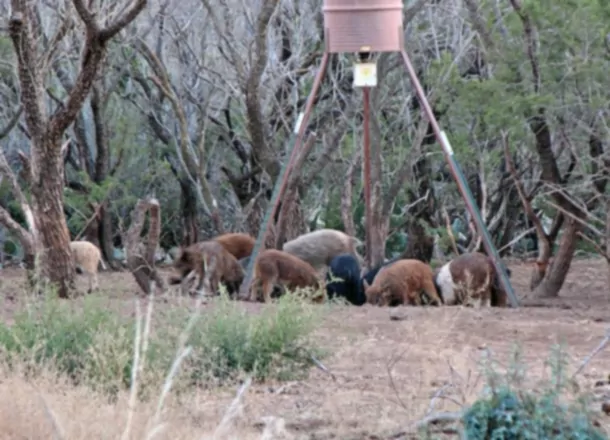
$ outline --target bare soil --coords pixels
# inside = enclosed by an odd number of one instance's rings
[[[532,385],[549,377],[544,365],[553,344],[563,343],[569,355],[569,371],[574,371],[604,337],[610,318],[610,287],[607,283],[607,264],[601,260],[575,260],[559,298],[542,300],[526,299],[520,309],[468,309],[460,307],[422,308],[413,307],[381,308],[369,306],[337,308],[317,332],[323,346],[332,352],[323,362],[333,376],[313,367],[307,380],[285,383],[253,384],[244,399],[245,407],[236,433],[224,438],[259,438],[263,422],[269,416],[282,419],[286,433],[272,438],[321,439],[376,439],[409,438],[400,433],[412,431],[412,425],[432,411],[453,411],[475,400],[483,384],[481,360],[488,355],[505,366],[515,346],[520,347]],[[65,432],[65,438],[118,438],[124,425],[126,403],[109,404],[95,401],[82,390],[67,391],[55,385],[37,384],[37,389]],[[0,423],[0,438],[43,438],[53,419],[25,382],[11,378],[0,382],[0,413],[5,421]],[[218,425],[236,390],[194,390],[190,402],[175,403],[161,418],[167,422],[166,430],[158,438],[198,438]],[[100,278],[101,294],[108,298],[108,305],[132,314],[137,286],[130,273],[101,273]],[[3,305],[0,318],[9,322],[21,303],[15,295],[23,281],[23,271],[5,268],[1,273]],[[609,374],[610,349],[600,353],[579,376],[580,385],[586,388]],[[528,293],[530,266],[523,263],[511,263],[512,283],[520,298]],[[11,435],[4,414],[11,414],[22,433]],[[143,420],[155,410],[152,406],[135,415]],[[82,290],[87,286],[85,276],[78,276]],[[262,306],[248,303],[243,305],[254,310]],[[77,415],[80,410],[87,419],[87,424]],[[607,425],[605,418],[600,415],[600,423]]]

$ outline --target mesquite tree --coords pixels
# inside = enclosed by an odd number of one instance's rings
[[[66,131],[73,122],[87,97],[106,54],[108,42],[135,19],[147,4],[147,0],[135,0],[128,8],[117,8],[112,12],[125,11],[115,15],[112,21],[104,27],[100,26],[96,13],[89,10],[83,0],[72,0],[72,7],[84,25],[85,34],[80,69],[66,100],[56,108],[50,116],[44,100],[45,90],[45,68],[47,55],[38,52],[37,47],[42,31],[36,2],[28,2],[24,0],[12,0],[9,24],[9,32],[16,54],[21,98],[30,142],[29,175],[27,179],[31,195],[33,222],[29,225],[32,238],[38,256],[36,270],[38,277],[57,286],[59,297],[67,297],[74,284],[74,268],[69,247],[70,237],[63,209],[64,167],[62,152],[62,139]],[[53,42],[57,45],[74,24],[73,14],[67,12]]]

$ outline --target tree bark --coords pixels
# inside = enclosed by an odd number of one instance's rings
[[[95,141],[97,152],[94,165],[94,173],[90,175],[98,185],[102,185],[108,177],[113,176],[121,162],[122,156],[122,149],[115,163],[111,170],[109,138],[104,119],[104,112],[107,106],[109,91],[105,90],[103,81],[99,81],[93,86],[90,106],[92,111],[95,129]],[[96,232],[97,241],[102,252],[109,265],[113,270],[117,270],[119,266],[114,257],[112,242],[113,231],[111,214],[106,208],[108,203],[104,201],[104,204],[99,208],[98,215],[95,221],[97,227]]]
[[[417,218],[411,218],[407,224],[406,230],[408,235],[407,245],[400,257],[404,259],[417,259],[424,262],[429,263],[432,258],[434,250],[434,238],[428,235],[425,229]]]
[[[274,248],[281,249],[283,244],[287,241],[291,240],[302,234],[306,229],[303,210],[300,202],[302,193],[308,183],[303,182],[302,175],[302,170],[305,165],[305,161],[314,147],[316,138],[315,134],[309,135],[290,170],[286,170],[288,180],[281,205],[276,213],[277,219],[275,230]]]
[[[538,286],[534,292],[535,296],[546,297],[558,297],[571,265],[578,241],[578,234],[581,229],[580,223],[576,220],[568,217],[565,221],[565,226],[563,230],[559,248],[557,254],[553,260],[545,278]]]
[[[372,231],[369,231],[370,237],[371,250],[370,254],[371,258],[371,268],[377,267],[383,263],[385,258],[385,245],[389,230],[389,224],[390,216],[383,213],[383,199],[381,195],[381,168],[380,161],[372,160],[371,174],[375,176],[371,178],[375,184],[372,189],[371,193],[372,215]],[[377,156],[381,152],[377,152]]]
[[[101,249],[99,237],[99,230],[100,226],[99,217],[99,212],[94,211],[94,215],[85,228],[85,230],[82,235],[83,239],[92,243],[97,247]]]
[[[110,268],[117,271],[120,267],[119,263],[114,259],[113,232],[113,226],[111,213],[106,208],[106,203],[100,208],[100,212],[99,214],[101,219],[99,227],[99,236],[100,248],[102,251]]]
[[[282,201],[279,218],[275,228],[276,233],[275,235],[274,248],[281,249],[284,243],[297,237],[306,231],[305,220],[299,194],[299,187],[290,187],[287,190]]]
[[[127,259],[127,266],[132,273],[138,285],[145,294],[150,294],[153,283],[160,289],[163,294],[167,289],[167,285],[164,279],[155,267],[155,252],[159,243],[160,231],[160,208],[159,203],[156,199],[152,198],[147,200],[139,200],[131,215],[131,223],[129,228],[125,235],[124,240]],[[150,212],[150,219],[148,235],[146,243],[142,243],[140,236],[147,212]]]
[[[42,281],[46,279],[57,286],[59,297],[68,297],[74,286],[75,272],[70,250],[70,238],[63,209],[64,170],[62,140],[63,134],[74,121],[88,96],[105,55],[108,41],[134,20],[147,4],[146,0],[136,0],[107,26],[101,28],[94,13],[88,10],[84,0],[71,0],[74,8],[85,28],[84,43],[80,69],[66,101],[57,107],[49,118],[44,100],[45,86],[44,74],[41,70],[40,55],[36,49],[39,40],[42,36],[36,21],[35,3],[31,5],[24,0],[11,0],[11,16],[9,22],[9,32],[16,54],[22,104],[24,108],[26,125],[31,139],[31,154],[29,182],[32,198],[32,209],[34,216],[35,249],[38,255],[37,268]]]
[[[185,247],[198,242],[199,230],[198,224],[197,201],[194,189],[190,182],[185,179],[180,179],[181,197],[182,225],[182,232],[181,245]]]
[[[56,285],[58,296],[62,298],[69,298],[75,287],[75,268],[70,249],[70,236],[63,209],[63,191],[64,187],[63,170],[63,159],[59,145],[61,140],[51,138],[42,140],[42,145],[35,145],[32,149],[31,163],[32,171],[30,186],[32,202],[32,208],[36,230],[40,232],[37,245],[39,270],[38,276],[48,280],[51,284]]]

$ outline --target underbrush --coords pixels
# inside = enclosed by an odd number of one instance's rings
[[[500,366],[488,358],[484,366],[486,381],[482,396],[473,404],[456,414],[442,414],[437,417],[429,417],[420,433],[422,438],[433,438],[430,428],[436,421],[455,421],[459,425],[453,430],[461,439],[474,440],[530,440],[546,439],[569,440],[605,440],[609,438],[595,420],[591,396],[580,388],[574,377],[567,376],[567,354],[557,345],[552,351],[546,364],[550,378],[534,387],[532,383],[526,384],[527,374],[527,367],[521,360],[517,349],[508,368],[501,372]]]
[[[137,381],[138,395],[143,398],[157,392],[163,384],[179,391],[189,386],[220,385],[250,376],[256,379],[290,379],[306,375],[313,357],[323,354],[311,336],[324,314],[324,307],[314,306],[290,294],[282,297],[274,305],[262,307],[261,313],[248,313],[240,302],[231,301],[225,294],[210,300],[204,309],[195,307],[192,311],[176,308],[155,313],[151,307],[135,318],[123,316],[107,307],[102,298],[90,294],[79,304],[51,297],[33,301],[15,315],[13,324],[0,323],[0,361],[4,369],[19,369],[27,375],[35,375],[43,370],[66,376],[75,384],[83,384],[114,397],[120,389],[128,389]]]

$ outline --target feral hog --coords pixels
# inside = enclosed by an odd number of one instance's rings
[[[196,287],[196,291],[200,290],[204,282],[207,282],[207,287],[215,294],[218,290],[220,282],[224,283],[229,293],[231,294],[237,291],[244,277],[244,271],[236,258],[232,255],[219,243],[215,241],[205,241],[197,243],[185,248],[181,249],[173,265],[175,270],[179,272],[179,277],[170,277],[169,284],[176,284],[183,283],[190,273],[194,271],[198,280]]]
[[[98,266],[101,262],[102,267],[106,269],[103,261],[101,257],[101,252],[99,248],[92,243],[87,241],[71,241],[70,247],[74,264],[87,274],[89,279],[89,292],[99,287],[98,274]]]
[[[279,285],[274,285],[273,290],[271,296],[273,298],[277,298],[281,296],[284,292],[283,286]],[[244,272],[245,273],[246,273],[251,257],[249,256],[239,260],[239,262]]]
[[[360,278],[360,265],[356,257],[351,254],[340,254],[331,260],[329,270],[326,275],[326,292],[329,299],[336,296],[344,298],[352,304],[359,306],[363,305],[366,301],[366,299]]]
[[[315,270],[310,264],[286,252],[274,249],[268,249],[261,252],[255,264],[254,273],[254,280],[250,294],[250,300],[255,302],[258,298],[259,285],[262,289],[263,297],[265,302],[270,302],[273,288],[276,284],[281,284],[288,290],[299,288],[312,287],[317,290],[322,287]]]
[[[432,304],[440,305],[442,301],[436,289],[433,279],[433,271],[428,265],[419,260],[411,259],[401,259],[381,269],[377,275],[372,285],[369,285],[365,279],[363,283],[367,300],[371,304],[377,304],[381,306],[400,304],[422,305],[421,293],[422,289],[430,299]]]
[[[255,238],[245,233],[228,233],[215,237],[213,240],[219,243],[232,255],[239,260],[244,258],[250,256],[255,245]]]
[[[333,258],[341,254],[348,253],[354,255],[362,266],[364,260],[358,253],[356,248],[362,245],[362,242],[356,238],[334,229],[321,229],[300,236],[283,244],[283,251],[293,255],[308,263],[316,269],[324,268],[329,265]]]
[[[435,283],[446,305],[454,305],[458,304],[473,305],[472,300],[478,300],[474,304],[485,307],[506,304],[506,294],[501,287],[492,262],[490,258],[484,254],[477,252],[463,254],[442,266],[435,277]]]
[[[402,259],[402,257],[398,257],[393,259],[386,261],[378,266],[373,268],[369,270],[362,276],[361,281],[362,285],[365,280],[368,285],[372,285],[376,276],[381,269],[392,264],[397,261]]]

